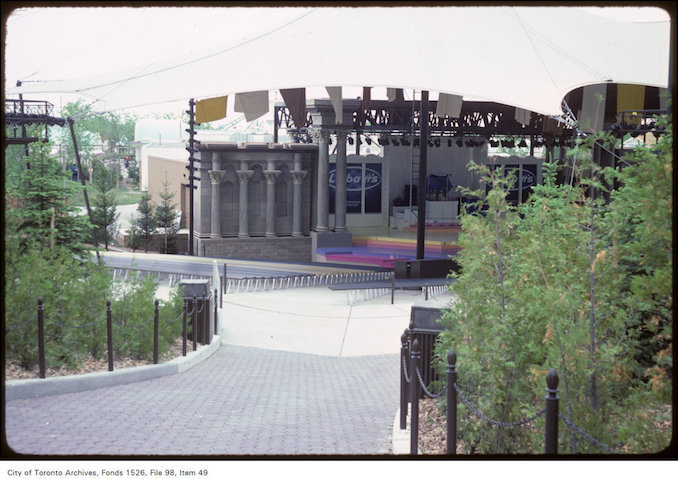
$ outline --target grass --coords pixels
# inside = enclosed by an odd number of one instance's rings
[[[137,185],[120,184],[119,190],[117,193],[117,204],[121,205],[138,204],[142,195],[142,193]],[[86,206],[82,189],[78,189],[69,199],[69,204],[73,206]],[[93,198],[96,193],[92,185],[88,183],[87,186],[87,191],[90,204],[91,206]]]

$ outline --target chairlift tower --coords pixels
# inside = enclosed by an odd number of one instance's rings
[[[32,124],[45,125],[45,133],[47,136],[47,127],[57,125],[63,127],[66,123],[65,119],[53,116],[53,105],[47,101],[35,100],[25,100],[21,98],[19,99],[5,99],[5,125],[12,128],[13,136],[7,136],[7,144],[12,145],[20,144],[27,145],[33,142],[38,141],[38,137],[27,135],[26,126]]]

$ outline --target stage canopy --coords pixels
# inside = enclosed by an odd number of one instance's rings
[[[547,115],[561,115],[561,101],[570,90],[587,85],[611,82],[635,84],[665,88],[669,87],[670,20],[647,22],[620,21],[576,7],[358,7],[301,9],[299,16],[267,31],[228,45],[214,46],[202,52],[104,75],[25,84],[5,89],[8,97],[22,93],[33,97],[48,93],[74,93],[94,102],[94,110],[115,110],[174,101],[207,98],[255,91],[319,87],[380,87],[425,90],[496,102]],[[190,29],[201,25],[188,26],[176,35],[190,35]]]

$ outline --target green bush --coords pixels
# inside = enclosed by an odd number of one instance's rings
[[[457,258],[462,270],[451,287],[454,299],[443,317],[444,328],[436,347],[436,356],[445,359],[450,348],[457,352],[459,385],[471,403],[487,416],[504,423],[522,419],[543,408],[546,371],[554,367],[559,373],[560,414],[611,448],[637,453],[657,452],[668,445],[670,436],[656,433],[656,417],[663,417],[670,398],[672,345],[672,232],[671,130],[670,124],[655,148],[640,148],[624,160],[625,168],[601,169],[590,160],[593,141],[609,142],[605,136],[588,139],[571,152],[578,165],[574,184],[557,184],[559,165],[544,162],[544,184],[534,188],[530,199],[520,207],[512,207],[506,200],[509,183],[499,167],[472,165],[491,189],[473,192],[486,205],[484,213],[462,214],[461,252]],[[476,417],[465,405],[459,405],[459,434],[467,453],[504,454],[539,452],[543,446],[543,418],[531,427],[498,428]],[[561,422],[559,442],[561,452],[598,454],[605,451],[580,437]],[[616,191],[606,190],[615,178],[620,185]],[[442,360],[438,371],[445,373]]]
[[[156,287],[151,277],[132,280],[126,283],[114,283],[108,269],[94,261],[80,261],[65,249],[45,250],[36,245],[24,254],[6,257],[5,282],[5,297],[6,318],[5,327],[5,359],[17,361],[23,368],[30,369],[38,364],[37,303],[39,295],[43,299],[44,311],[46,366],[76,368],[88,355],[99,359],[107,355],[106,301],[111,300],[114,352],[115,358],[152,359],[153,349],[153,334],[154,302]],[[167,322],[182,315],[183,303],[175,289],[170,300],[160,305],[160,317],[168,320],[159,322],[159,350],[163,355],[182,332],[182,321]]]

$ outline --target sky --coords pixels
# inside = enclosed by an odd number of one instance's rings
[[[214,45],[227,43],[262,33],[301,15],[309,9],[301,7],[273,8],[192,8],[186,7],[174,8],[162,7],[140,8],[119,7],[111,8],[38,8],[17,9],[7,20],[6,28],[7,33],[4,60],[4,72],[7,86],[14,86],[18,79],[25,82],[85,77],[96,74],[118,71],[134,66],[146,66],[161,59],[197,52]],[[666,19],[666,14],[660,10],[647,8],[601,9],[591,10],[614,18],[635,21],[650,21]],[[168,104],[137,110],[140,114],[154,112],[160,113],[182,111],[187,105]],[[74,99],[64,95],[52,95],[44,99],[53,103],[57,108]],[[280,52],[282,56],[295,52]]]

